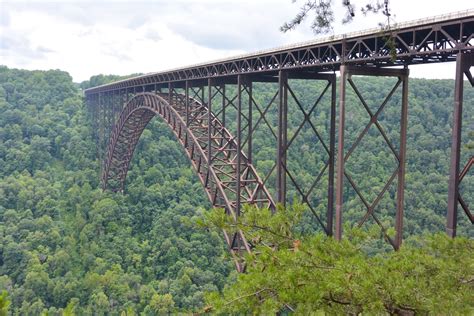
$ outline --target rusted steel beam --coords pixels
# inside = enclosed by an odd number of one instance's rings
[[[331,87],[331,94],[330,127],[329,134],[330,138],[329,149],[329,157],[328,164],[329,168],[328,175],[328,203],[326,221],[326,231],[329,236],[333,235],[334,204],[334,186],[335,164],[335,145],[336,129],[335,125],[336,117],[336,83],[336,76],[334,73],[329,80]]]
[[[455,88],[454,95],[454,101],[453,122],[451,147],[450,170],[448,189],[448,207],[447,214],[446,233],[451,237],[455,237],[457,232],[458,201],[462,201],[461,204],[466,214],[472,222],[472,216],[466,205],[460,196],[459,189],[459,184],[464,174],[460,170],[461,139],[462,127],[463,98],[464,82],[464,74],[471,82],[472,76],[470,72],[470,67],[474,65],[474,52],[468,53],[464,53],[460,51],[456,58]]]
[[[185,83],[185,118],[186,126],[189,127],[189,83],[187,80]]]
[[[226,126],[226,106],[227,108],[226,101],[226,86],[224,83],[221,87],[222,101],[221,100],[222,110],[222,114],[221,112],[222,118],[221,117],[222,123],[222,124],[225,128]]]
[[[401,80],[403,81],[402,92],[401,117],[400,120],[400,138],[399,159],[397,197],[397,205],[395,229],[396,230],[395,243],[395,249],[398,250],[402,244],[403,234],[404,203],[405,180],[406,166],[406,145],[407,135],[408,113],[408,79],[409,73],[407,68],[406,70],[406,74],[403,74]]]
[[[252,153],[253,145],[252,147],[253,131],[253,121],[252,117],[253,115],[252,111],[253,107],[253,98],[252,87],[252,83],[250,80],[247,84],[248,98],[248,125],[247,146],[247,151],[248,163],[252,164]]]
[[[212,140],[212,92],[212,80],[208,78],[208,87],[207,118],[207,124],[208,128],[207,133],[207,144],[208,164],[211,165],[212,163],[212,148],[211,144]]]
[[[236,211],[237,215],[240,215],[241,209],[241,169],[242,157],[241,153],[242,147],[242,122],[241,124],[242,116],[242,95],[243,83],[242,77],[240,74],[237,78],[237,92],[238,96],[237,105],[237,145],[236,150],[237,148],[236,171]]]
[[[346,92],[346,84],[348,75],[347,66],[343,65],[340,68],[340,76],[339,99],[339,114],[338,137],[337,166],[336,191],[336,203],[335,226],[335,238],[340,241],[342,237],[342,219],[343,205],[344,183],[344,172],[345,168],[344,145],[345,121]]]
[[[279,71],[279,90],[278,95],[279,99],[278,110],[278,132],[276,162],[277,160],[277,201],[283,205],[286,205],[286,173],[285,169],[286,161],[287,132],[287,122],[288,100],[288,94],[287,90],[288,82],[288,76],[286,71]]]

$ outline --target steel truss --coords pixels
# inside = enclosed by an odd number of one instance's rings
[[[159,94],[144,92],[136,94],[125,106],[112,132],[108,147],[102,179],[103,188],[115,191],[123,191],[128,168],[136,145],[141,134],[146,126],[153,117],[158,115],[167,123],[183,146],[185,151],[198,175],[213,206],[223,208],[236,219],[240,212],[240,206],[244,203],[274,209],[274,202],[262,182],[245,153],[239,150],[240,141],[235,139],[206,105],[200,102],[192,96],[186,97],[189,92],[184,95],[175,93],[175,89],[170,88],[167,94]],[[241,260],[240,252],[250,251],[251,247],[241,232],[225,232],[225,239],[235,259],[237,270],[243,272],[244,266]],[[211,89],[209,89],[209,108],[212,103]]]
[[[278,201],[284,205],[287,200],[287,183],[288,178],[297,191],[302,202],[306,204],[321,228],[328,236],[333,234],[334,178],[335,144],[336,94],[336,78],[335,74],[308,73],[298,73],[298,74],[281,71],[278,78],[279,82],[279,90],[278,94],[279,98],[279,123],[277,145],[277,195]],[[313,134],[323,147],[323,152],[327,153],[327,159],[324,163],[323,167],[318,172],[309,188],[303,188],[296,180],[296,176],[288,169],[288,154],[291,146],[302,130],[306,123],[309,125]],[[289,79],[301,79],[313,81],[321,81],[327,83],[319,95],[315,96],[314,101],[308,109],[304,109],[302,102],[292,89]],[[324,140],[311,118],[317,107],[320,106],[322,98],[330,92],[330,111],[329,144]],[[325,219],[326,224],[316,211],[314,206],[309,197],[317,186],[323,186],[322,180],[323,176],[326,171],[328,172],[327,195],[327,207]],[[296,104],[297,108],[303,115],[303,120],[296,128],[292,136],[288,140],[288,101],[291,100]]]
[[[337,170],[336,207],[336,238],[341,240],[342,232],[342,220],[344,185],[344,178],[346,178],[366,208],[366,213],[360,220],[358,225],[362,226],[371,216],[380,227],[386,240],[397,250],[400,246],[402,241],[403,221],[406,144],[408,96],[408,69],[386,69],[362,67],[341,66],[340,71],[341,75],[340,86],[339,113],[339,124]],[[396,159],[398,164],[383,188],[372,202],[368,201],[345,168],[345,164],[348,160],[363,138],[367,133],[372,125],[375,125]],[[345,139],[344,135],[345,125],[346,103],[346,97],[347,83],[351,87],[367,112],[370,118],[368,123],[347,152],[344,151],[344,145]],[[374,76],[395,77],[399,79],[383,101],[375,113],[370,109],[351,77],[354,75]],[[400,128],[400,144],[399,149],[397,151],[377,119],[396,90],[402,84],[402,94]],[[394,241],[387,233],[387,229],[378,218],[375,213],[375,209],[384,195],[392,184],[396,177],[398,178],[397,185],[397,198],[396,221],[395,227],[396,235]]]

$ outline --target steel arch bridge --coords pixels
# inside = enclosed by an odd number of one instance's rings
[[[183,147],[207,194],[213,206],[225,209],[235,218],[239,215],[240,209],[239,205],[243,203],[254,204],[258,206],[274,209],[275,205],[268,191],[244,152],[237,153],[238,144],[235,139],[223,125],[221,121],[204,105],[196,100],[179,94],[169,95],[144,92],[137,94],[125,104],[110,136],[102,179],[104,189],[123,192],[126,176],[132,155],[139,138],[146,126],[153,117],[159,116],[168,124]],[[228,233],[224,232],[225,238],[236,261],[238,271],[242,271],[243,267],[238,258],[238,254],[243,251],[250,251],[250,246],[241,232]],[[186,111],[189,111],[188,122],[185,121]],[[243,177],[237,178],[236,173]]]
[[[375,30],[344,35],[189,67],[145,75],[85,90],[86,100],[92,120],[99,157],[102,161],[102,184],[104,189],[123,192],[130,160],[142,132],[153,117],[161,117],[172,130],[183,147],[202,183],[213,206],[223,208],[235,218],[240,215],[243,204],[250,204],[275,209],[275,203],[285,204],[289,200],[287,194],[289,184],[314,215],[315,220],[327,234],[341,239],[345,183],[351,188],[364,207],[364,213],[358,222],[359,227],[371,219],[380,226],[385,238],[396,250],[401,246],[403,229],[407,126],[409,65],[456,61],[456,70],[454,95],[452,140],[446,228],[448,235],[455,237],[459,204],[470,222],[474,224],[474,218],[458,187],[473,166],[474,156],[469,156],[465,165],[461,160],[461,134],[462,128],[463,82],[465,78],[474,86],[474,81],[470,68],[474,63],[474,10],[462,12],[396,25],[388,34]],[[397,164],[382,188],[371,200],[348,171],[347,162],[371,128],[376,128]],[[307,127],[324,154],[319,173],[315,174],[308,187],[302,187],[295,178],[288,160],[293,150],[292,145],[303,127]],[[394,83],[376,110],[369,107],[358,84],[352,79],[357,76],[393,77]],[[345,94],[349,91],[353,92],[367,113],[369,121],[347,149],[346,118],[348,101]],[[254,166],[255,136],[263,125],[275,144],[274,166],[265,173],[258,173]],[[400,111],[398,145],[394,145],[380,122],[380,115],[397,90],[401,95],[398,106]],[[377,208],[391,186],[395,187],[394,216],[395,238],[388,236],[387,229],[378,217]],[[251,246],[241,232],[225,232],[225,239],[236,259],[237,269],[241,272],[244,268],[239,259],[239,253],[251,251]],[[314,102],[307,108],[291,86],[295,79],[321,83],[323,88],[312,96]],[[324,105],[326,99],[328,136],[324,137],[313,122],[316,109]],[[316,187],[325,186],[325,213],[318,212],[313,196]],[[254,85],[264,84],[271,96],[263,105],[256,100]],[[297,111],[302,119],[300,123],[289,122],[288,111]],[[395,56],[385,40],[386,36],[391,36],[395,44]],[[269,108],[277,112],[277,122],[272,122],[268,115]],[[336,71],[339,71],[340,79],[336,82]],[[274,191],[268,187],[275,184]]]

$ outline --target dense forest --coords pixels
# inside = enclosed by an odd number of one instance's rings
[[[8,290],[12,312],[27,315],[37,315],[46,309],[52,316],[64,309],[81,314],[118,314],[123,311],[135,311],[153,315],[173,310],[192,310],[201,306],[204,292],[221,289],[233,265],[223,258],[225,249],[220,235],[199,230],[184,224],[182,219],[196,215],[200,210],[209,208],[209,203],[200,184],[172,134],[159,120],[155,120],[144,135],[132,167],[133,176],[126,196],[103,193],[98,189],[99,167],[80,91],[67,73],[59,71],[34,71],[12,70],[2,67],[0,71],[1,146],[0,151],[0,288]]]
[[[95,76],[88,81],[77,85],[67,73],[60,71],[27,71],[0,67],[0,244],[0,294],[0,315],[3,301],[11,302],[9,309],[13,314],[36,315],[46,312],[50,315],[71,314],[149,315],[203,310],[205,293],[223,291],[226,284],[234,283],[236,276],[219,231],[202,229],[191,223],[211,208],[206,196],[183,151],[171,132],[160,119],[154,119],[142,135],[133,158],[124,195],[101,191],[99,187],[99,167],[88,114],[83,102],[82,89],[120,79],[116,76]],[[405,237],[443,231],[445,221],[454,81],[410,79],[407,177]],[[348,161],[348,169],[371,201],[379,191],[394,168],[394,160],[375,129],[371,128],[367,136]],[[298,134],[291,146],[288,168],[302,187],[310,187],[325,158],[310,125],[306,123],[298,133],[295,129],[303,119],[294,102],[290,102],[289,116],[290,136]],[[271,171],[275,148],[269,129],[257,131],[254,145],[255,163],[258,171],[264,174]],[[372,109],[380,103],[380,99],[388,92],[393,81],[360,77],[357,82]],[[463,161],[474,153],[468,131],[474,130],[474,91],[465,87]],[[368,121],[367,114],[352,92],[347,99],[355,105],[348,110],[348,147]],[[398,91],[380,117],[391,139],[397,146],[399,110],[396,105],[400,97]],[[291,84],[295,94],[311,107],[312,99],[325,85],[294,80]],[[364,208],[355,194],[347,187],[344,219],[351,223],[360,218]],[[328,136],[328,109],[326,99],[310,117],[325,140]],[[392,226],[394,192],[392,187],[376,212],[388,227]],[[255,87],[257,102],[265,105],[273,96],[272,86],[262,84]],[[300,231],[314,232],[319,229],[310,212],[305,210],[299,225]],[[319,213],[323,214],[325,207],[323,196],[326,189],[322,186],[315,189],[310,198]],[[461,190],[467,203],[474,203],[474,181],[469,175],[463,182]],[[460,210],[459,221],[459,234],[473,238],[474,230]],[[289,202],[298,201],[296,187],[289,183]],[[388,245],[382,241],[377,245],[371,245],[373,252]],[[275,111],[269,110],[269,122],[275,124]],[[230,112],[229,119],[231,131],[235,126]],[[268,183],[275,183],[273,173]]]

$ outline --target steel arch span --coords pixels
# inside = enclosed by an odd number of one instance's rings
[[[162,118],[172,130],[183,147],[192,165],[204,187],[209,199],[214,207],[219,207],[224,209],[235,218],[240,214],[240,204],[254,204],[260,207],[268,207],[273,209],[275,205],[270,194],[261,179],[243,151],[237,152],[238,145],[235,139],[223,125],[220,120],[208,111],[208,107],[192,98],[186,99],[185,95],[177,94],[170,95],[144,92],[136,95],[124,106],[110,136],[102,176],[102,188],[114,191],[123,191],[127,173],[134,150],[143,131],[153,117],[158,116]],[[234,257],[238,271],[243,271],[244,267],[240,259],[239,252],[250,252],[250,246],[241,232],[224,232],[225,239]],[[208,133],[212,136],[207,137]]]

